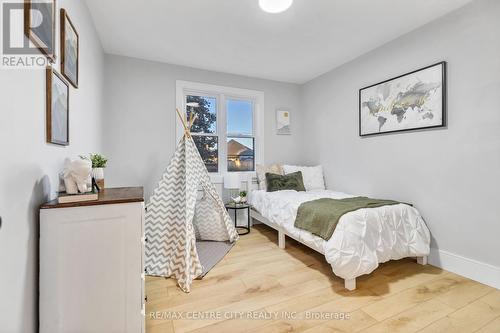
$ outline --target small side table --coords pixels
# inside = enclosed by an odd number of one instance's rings
[[[229,203],[225,205],[226,211],[227,209],[229,213],[229,209],[235,210],[234,211],[234,219],[235,227],[237,230],[239,235],[245,235],[250,233],[250,205],[241,203],[239,204],[233,203]],[[237,223],[237,211],[242,209],[246,209],[247,211],[247,226],[238,226]],[[240,233],[239,230],[242,229],[247,231]]]

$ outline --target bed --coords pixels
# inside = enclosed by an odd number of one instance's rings
[[[333,234],[329,240],[325,240],[305,230],[294,227],[294,223],[298,208],[301,203],[323,198],[341,199],[355,197],[349,194],[327,190],[319,190],[300,192],[289,190],[273,192],[267,192],[263,190],[254,190],[249,192],[249,202],[252,206],[251,217],[277,230],[278,234],[278,244],[280,248],[285,248],[285,236],[288,236],[309,247],[323,254],[332,268],[334,274],[345,280],[345,288],[349,290],[356,290],[356,278],[362,275],[370,273],[376,269],[380,263],[410,257],[416,257],[418,262],[425,265],[430,251],[430,233],[418,210],[408,204],[400,204],[375,208],[360,209],[346,214],[341,217]]]

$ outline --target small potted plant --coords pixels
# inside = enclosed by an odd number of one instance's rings
[[[107,158],[100,154],[90,154],[90,159],[92,163],[92,175],[95,179],[98,187],[102,190],[104,189],[104,168],[106,167],[107,163]]]
[[[241,191],[239,194],[241,199],[241,203],[246,203],[247,201],[247,192],[245,191]]]

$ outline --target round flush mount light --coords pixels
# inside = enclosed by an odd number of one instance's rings
[[[290,8],[293,2],[293,0],[259,0],[259,5],[262,10],[268,13],[272,13],[274,14],[283,12]]]

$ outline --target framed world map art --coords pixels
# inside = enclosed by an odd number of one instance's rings
[[[442,127],[446,126],[446,62],[441,62],[361,89],[359,95],[359,136],[365,136],[418,129]]]

